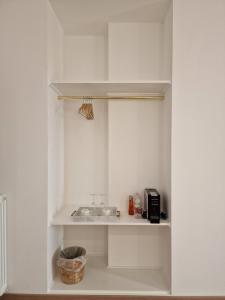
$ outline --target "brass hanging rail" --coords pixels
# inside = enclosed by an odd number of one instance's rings
[[[133,96],[127,96],[129,95],[123,96],[57,96],[58,100],[97,100],[164,100],[164,95],[160,94],[151,94],[153,95]]]

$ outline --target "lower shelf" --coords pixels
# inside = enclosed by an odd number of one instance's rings
[[[95,295],[169,295],[169,291],[161,271],[160,270],[140,269],[116,268],[107,268],[107,258],[103,257],[90,257],[86,266],[85,275],[83,281],[75,285],[67,285],[61,282],[59,278],[56,278],[49,292],[50,294]]]

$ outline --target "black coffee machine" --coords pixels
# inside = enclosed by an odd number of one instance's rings
[[[159,192],[155,189],[148,189],[148,188],[144,190],[144,206],[145,216],[142,216],[148,219],[151,223],[160,223],[160,196]]]

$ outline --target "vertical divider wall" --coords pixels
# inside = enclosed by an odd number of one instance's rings
[[[143,198],[143,190],[148,187],[154,187],[158,189],[162,197],[162,206],[170,216],[170,187],[171,107],[171,90],[167,90],[164,102],[144,101],[130,102],[122,101],[108,101],[108,144],[109,166],[108,170],[109,204],[118,206],[123,213],[127,213],[127,201],[128,195],[137,192],[141,193]],[[171,69],[172,21],[172,5],[167,12],[164,23],[112,23],[108,24],[109,67],[108,74],[109,80],[156,80],[171,79]],[[108,261],[110,267],[147,267],[151,269],[162,269],[168,286],[170,286],[170,229],[135,227],[115,227],[109,226],[108,245],[109,252]]]
[[[48,206],[47,250],[47,288],[50,289],[56,273],[54,260],[56,251],[61,247],[63,240],[63,226],[51,226],[50,222],[53,216],[62,206],[64,202],[64,105],[56,100],[58,94],[48,87],[47,99],[48,121],[48,198]],[[63,61],[63,30],[49,2],[46,3],[47,18],[47,70],[48,82],[56,78],[62,79]]]

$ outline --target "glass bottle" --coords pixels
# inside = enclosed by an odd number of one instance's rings
[[[134,200],[132,195],[130,195],[129,198],[128,213],[130,215],[134,215]]]
[[[134,214],[136,218],[141,218],[142,216],[142,204],[141,197],[137,192],[134,197]]]

